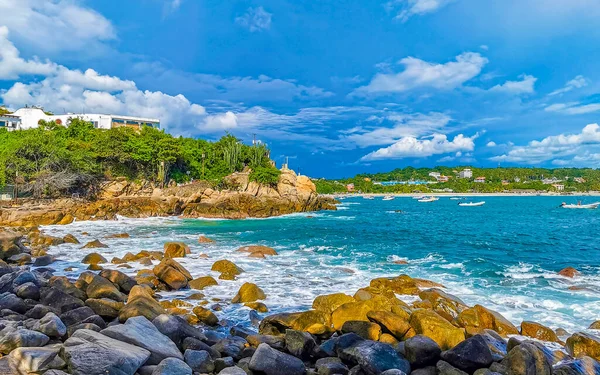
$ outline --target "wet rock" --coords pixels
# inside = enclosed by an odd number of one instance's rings
[[[37,285],[33,284],[35,283],[27,282],[29,283],[22,284],[15,288],[15,294],[22,299],[39,300],[40,296],[40,291]]]
[[[232,262],[228,260],[219,260],[212,265],[211,270],[221,273],[220,279],[232,280],[238,275],[245,271],[239,267]]]
[[[131,290],[138,283],[134,279],[128,276],[122,272],[115,270],[110,270],[106,269],[101,271],[98,275],[108,280],[114,284],[121,291],[128,294]]]
[[[0,353],[9,354],[13,350],[20,347],[40,347],[45,345],[49,342],[49,337],[42,333],[36,331],[25,329],[20,329],[11,331],[0,336]]]
[[[179,263],[172,259],[167,258],[162,260],[158,265],[154,267],[153,271],[155,275],[172,289],[176,290],[184,288],[188,286],[188,281],[193,279],[190,273],[182,266]]]
[[[489,367],[493,361],[492,354],[484,338],[480,335],[476,335],[465,340],[449,350],[442,353],[441,358],[455,367],[466,372],[471,373],[478,369]]]
[[[342,333],[355,333],[364,339],[378,341],[381,335],[381,328],[378,324],[369,322],[361,321],[348,321],[343,324],[341,329]]]
[[[492,310],[490,310],[480,305],[476,305],[473,307],[462,311],[456,319],[455,321],[457,325],[465,328],[467,333],[472,335],[480,333],[486,329],[490,329],[495,331],[502,336],[513,335],[519,334],[519,330],[509,321],[500,314]]]
[[[152,322],[160,332],[168,337],[180,348],[185,338],[191,337],[203,341],[207,339],[204,333],[197,328],[193,327],[182,318],[177,316],[172,316],[165,314],[163,314],[156,317]]]
[[[427,310],[417,310],[412,313],[409,322],[416,334],[421,334],[431,338],[444,350],[454,347],[465,339],[464,330],[456,327],[451,324],[445,319],[433,311]]]
[[[215,243],[215,241],[214,240],[202,235],[198,238],[198,243],[203,244]]]
[[[588,356],[600,361],[600,337],[589,333],[580,332],[574,334],[567,339],[565,347],[567,351],[571,356],[575,357]]]
[[[138,316],[144,316],[149,320],[153,320],[157,317],[163,314],[166,314],[166,310],[152,297],[152,290],[145,286],[138,286],[133,287],[129,295],[127,303],[119,312],[119,320],[124,323],[128,318]]]
[[[63,356],[68,365],[70,372],[74,375],[128,374],[133,375],[146,361],[151,356],[148,350],[110,338],[100,333],[85,329],[82,329],[75,332],[70,338],[65,341],[63,349]]]
[[[211,326],[215,326],[218,324],[219,320],[215,314],[209,310],[201,306],[197,306],[193,309],[193,313],[197,316],[200,321],[206,324]]]
[[[579,375],[600,374],[600,363],[593,359],[589,357],[583,357],[581,358],[564,361],[559,364],[554,366],[552,374],[555,375]]]
[[[481,336],[486,342],[491,352],[493,360],[497,362],[502,360],[506,356],[507,352],[507,343],[499,334],[494,331],[490,330],[484,330],[481,335]]]
[[[89,242],[83,246],[84,249],[97,248],[107,248],[109,247],[98,240],[96,240]]]
[[[258,300],[262,300],[266,298],[266,296],[262,289],[255,284],[246,282],[240,288],[238,292],[234,298],[233,297],[232,303],[239,303],[254,302]]]
[[[293,330],[287,330],[285,336],[285,346],[287,351],[294,356],[298,358],[304,359],[308,359],[312,355],[314,350],[317,345],[313,337],[309,333]]]
[[[391,312],[381,311],[370,311],[367,315],[369,320],[378,324],[382,327],[383,331],[392,334],[397,340],[402,340],[406,334],[411,328],[408,320],[398,315]]]
[[[387,370],[394,369],[398,369],[408,374],[410,373],[410,365],[408,361],[402,357],[389,345],[374,341],[366,340],[361,340],[346,348],[337,347],[337,353],[339,358],[349,363],[360,365],[361,369],[368,375],[378,375]]]
[[[218,285],[217,281],[211,276],[203,276],[205,277],[200,277],[189,281],[189,287],[193,289],[201,290],[209,286],[211,286]]]
[[[567,267],[558,272],[558,274],[565,277],[572,278],[576,276],[580,275],[580,272],[574,268],[572,267]]]
[[[150,357],[146,363],[150,365],[155,364],[159,364],[163,359],[171,357],[183,359],[183,357],[176,346],[171,339],[159,332],[157,328],[147,319],[142,316],[129,318],[126,323],[121,325],[115,325],[104,329],[101,333],[108,337],[146,349],[150,352]]]
[[[261,313],[265,313],[269,311],[267,306],[264,303],[260,302],[247,302],[249,303],[245,303],[244,306]]]
[[[75,236],[71,234],[68,234],[63,237],[63,239],[64,243],[79,244],[80,244],[80,242]]]
[[[105,237],[105,238],[110,239],[121,239],[130,238],[130,235],[127,233],[117,233],[115,234],[111,234]]]
[[[16,264],[20,266],[26,265],[32,263],[32,259],[31,255],[24,253],[20,253],[22,254],[17,254],[12,256],[8,258],[8,262]]]
[[[59,338],[63,336],[67,333],[67,327],[57,315],[51,312],[49,312],[41,319],[35,323],[32,329],[36,331],[40,332],[50,337],[55,337]]]
[[[344,365],[340,359],[336,357],[328,357],[317,360],[315,367],[318,375],[330,375],[339,374],[343,375],[348,374],[349,370],[346,365]]]
[[[438,344],[429,337],[421,335],[417,335],[406,340],[404,348],[405,357],[410,363],[412,368],[418,368],[435,365],[440,358],[441,350]]]
[[[552,373],[552,368],[550,360],[546,356],[537,346],[529,343],[521,343],[510,350],[506,357],[501,363],[507,369],[507,375],[548,375]]]
[[[275,256],[279,254],[272,248],[266,246],[260,245],[253,245],[249,246],[245,246],[241,247],[237,250],[235,251],[240,252],[248,253],[250,258],[251,257],[256,257]]]
[[[555,332],[551,329],[545,326],[535,322],[525,321],[521,323],[521,335],[530,337],[544,341],[553,342],[560,342],[560,341]]]
[[[266,375],[278,375],[282,374],[293,375],[303,375],[305,372],[305,367],[303,362],[299,359],[293,356],[278,351],[263,343],[259,345],[249,364],[249,368],[253,371],[264,373]]]
[[[437,374],[440,375],[468,375],[467,373],[461,370],[454,367],[450,364],[442,360],[441,360],[437,362],[436,366]]]
[[[113,283],[103,277],[96,275],[94,275],[91,281],[88,285],[86,289],[86,293],[89,298],[96,298],[94,299],[106,298],[111,299],[115,301],[123,301],[126,299],[125,295],[118,290]]]
[[[312,308],[316,310],[323,311],[328,313],[332,313],[334,311],[343,304],[351,302],[357,302],[354,298],[348,295],[341,293],[334,293],[336,294],[323,295],[316,297],[312,304]]]
[[[35,258],[33,265],[35,267],[42,267],[47,266],[53,263],[54,261],[54,257],[50,255],[43,255]]]
[[[182,242],[169,242],[164,244],[164,258],[182,258],[191,253],[189,246]]]
[[[213,372],[214,368],[214,362],[210,355],[207,351],[199,351],[187,349],[184,354],[185,361],[192,370],[201,373],[209,373]]]
[[[0,310],[5,309],[11,310],[20,314],[24,314],[29,310],[29,306],[20,298],[14,294],[8,292],[0,294]]]
[[[22,347],[16,349],[11,352],[8,358],[9,363],[12,370],[19,374],[26,374],[43,373],[48,374],[46,371],[53,369],[60,369],[65,367],[65,362],[58,356],[61,346],[59,345],[53,345],[55,346],[26,348]]]
[[[98,315],[104,318],[109,319],[113,319],[119,316],[119,311],[126,305],[122,302],[118,302],[107,298],[97,299],[90,298],[86,300],[85,304],[89,307]]]
[[[430,288],[419,293],[419,297],[424,301],[429,301],[432,305],[432,309],[447,320],[452,320],[458,316],[463,311],[469,307],[459,298],[436,288]]]
[[[193,371],[183,360],[176,358],[165,358],[159,365],[155,367],[151,375],[192,375]]]
[[[108,262],[106,258],[101,255],[97,253],[89,253],[91,254],[87,254],[82,260],[81,263],[85,264],[94,265],[106,263]]]

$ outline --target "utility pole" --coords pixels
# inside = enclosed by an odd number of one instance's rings
[[[203,180],[206,180],[205,175],[205,153],[202,153],[202,176]]]
[[[256,133],[253,133],[253,146],[257,145],[256,144]]]

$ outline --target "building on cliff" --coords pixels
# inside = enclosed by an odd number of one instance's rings
[[[45,113],[41,108],[33,107],[18,108],[13,114],[0,116],[0,127],[4,126],[10,130],[23,130],[37,128],[42,120],[48,122],[55,121],[58,125],[67,126],[71,119],[78,118],[92,123],[95,128],[102,129],[108,129],[126,126],[136,129],[139,129],[144,126],[148,126],[160,128],[160,119],[129,116],[106,114],[72,113],[57,115]]]

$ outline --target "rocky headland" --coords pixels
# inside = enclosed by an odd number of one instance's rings
[[[137,183],[121,179],[103,184],[96,200],[58,199],[47,201],[27,201],[15,207],[0,207],[0,226],[25,227],[35,227],[41,225],[68,224],[76,220],[111,220],[119,216],[138,218],[165,216],[180,216],[186,218],[195,218],[200,217],[238,219],[253,217],[268,217],[299,212],[326,210],[335,210],[334,200],[317,195],[314,183],[307,176],[297,176],[292,170],[283,169],[276,186],[262,185],[249,180],[250,171],[235,173],[225,178],[222,190],[213,188],[207,183],[199,182],[160,189],[147,182]]]
[[[72,279],[56,274],[54,258],[46,253],[49,246],[80,242],[75,236],[51,237],[36,229],[21,231],[6,229],[0,232],[0,351],[0,374],[94,375],[104,374],[175,375],[179,374],[264,375],[341,374],[364,375],[466,375],[544,375],[597,374],[600,370],[600,338],[589,331],[572,333],[552,329],[536,322],[522,322],[518,327],[498,313],[480,305],[470,306],[435,282],[403,275],[370,280],[352,295],[332,292],[314,299],[311,310],[269,315],[269,307],[263,302],[267,297],[261,286],[250,282],[243,284],[235,295],[224,295],[217,300],[206,298],[202,290],[223,283],[229,283],[246,271],[227,259],[217,260],[212,266],[213,274],[194,278],[178,261],[190,255],[191,249],[182,242],[164,243],[164,251],[143,251],[108,260],[102,255],[103,243],[97,239],[81,246],[92,250],[80,262],[89,268]],[[247,322],[231,326],[223,308],[226,304],[243,304],[249,310]],[[254,258],[276,257],[278,252],[268,246],[243,246],[238,252]],[[133,277],[124,273],[131,261],[147,265]],[[194,292],[181,299],[165,298],[165,292],[183,290]],[[211,238],[200,237],[197,242],[210,246]],[[575,277],[577,270],[567,269],[561,273]],[[401,301],[402,296],[411,296],[411,304]],[[589,328],[600,328],[600,322],[594,322]],[[120,233],[118,238],[127,238],[127,233]]]

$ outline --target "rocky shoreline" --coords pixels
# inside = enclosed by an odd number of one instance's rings
[[[47,201],[32,201],[12,207],[0,207],[0,226],[9,227],[36,227],[40,225],[69,224],[76,220],[113,220],[119,216],[134,218],[177,216],[185,218],[215,218],[238,219],[254,217],[262,218],[294,213],[336,209],[334,199],[318,195],[314,184],[307,176],[297,176],[293,170],[283,169],[276,186],[265,186],[249,180],[250,171],[235,173],[225,178],[223,189],[214,189],[204,182],[198,182],[180,186],[174,186],[162,189],[153,186],[147,182],[136,183],[123,180],[111,181],[104,184],[97,199],[91,201],[78,199],[58,199]]]
[[[101,254],[104,245],[98,239],[81,245],[99,252],[88,253],[81,262],[89,267],[75,279],[54,275],[54,258],[46,253],[48,246],[79,241],[74,236],[50,237],[35,228],[24,234],[13,230],[0,230],[0,354],[0,374],[105,374],[174,375],[178,374],[271,375],[319,374],[386,375],[414,374],[419,375],[489,375],[596,374],[600,372],[600,337],[585,331],[570,334],[563,330],[555,331],[536,322],[522,322],[518,328],[498,313],[479,305],[469,306],[435,282],[404,276],[373,279],[353,295],[334,293],[315,297],[311,310],[270,315],[263,300],[267,297],[261,287],[249,282],[242,285],[236,295],[223,296],[218,300],[204,298],[203,289],[233,280],[246,271],[225,258],[213,263],[212,270],[220,274],[217,280],[209,275],[195,278],[176,260],[189,256],[190,248],[181,242],[166,243],[163,251],[144,251],[108,261]],[[243,304],[249,309],[248,324],[231,326],[221,311],[226,304]],[[277,256],[275,249],[264,246],[245,246],[237,250],[254,258]],[[120,271],[132,261],[148,264],[148,268],[131,277]],[[191,289],[195,292],[184,299],[166,299],[163,292]],[[406,304],[397,296],[414,296],[414,302]],[[563,276],[576,275],[576,270],[564,269]],[[213,240],[201,236],[198,241],[207,245]],[[600,328],[600,322],[594,322],[590,328]]]

